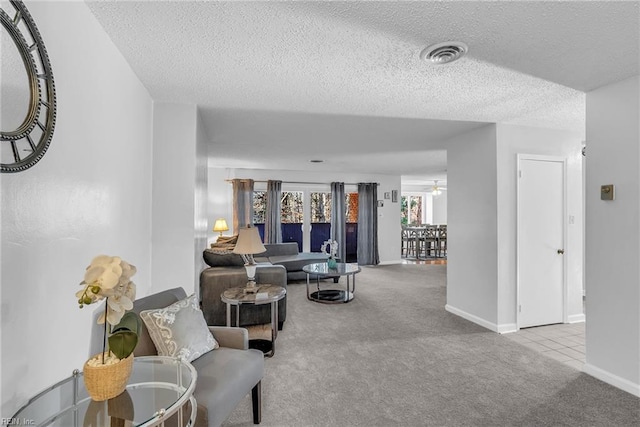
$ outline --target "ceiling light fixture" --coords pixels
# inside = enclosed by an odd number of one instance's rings
[[[432,45],[426,48],[420,53],[420,57],[422,60],[429,61],[435,64],[443,64],[452,62],[458,60],[468,52],[468,47],[464,42],[448,41]]]
[[[432,195],[435,196],[439,196],[441,193],[442,195],[442,190],[439,188],[437,184],[439,182],[436,180],[434,180],[434,185],[432,188]]]
[[[312,163],[322,163],[325,161],[318,159],[313,159],[309,161]]]

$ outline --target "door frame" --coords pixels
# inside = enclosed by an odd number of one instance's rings
[[[561,163],[562,167],[562,249],[566,250],[562,258],[562,267],[563,271],[562,276],[562,315],[563,323],[568,323],[568,310],[567,306],[568,300],[567,275],[567,258],[566,251],[568,236],[567,197],[567,157],[517,153],[517,162],[516,179],[517,183],[516,190],[516,263],[516,330],[520,330],[520,315],[521,295],[520,286],[521,282],[520,277],[520,245],[521,241],[520,237],[522,233],[521,228],[522,222],[520,217],[521,213],[521,193],[520,178],[522,161],[544,161]]]

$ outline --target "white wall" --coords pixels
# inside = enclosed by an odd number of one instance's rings
[[[448,195],[447,310],[496,331],[497,323],[497,195],[496,125],[489,125],[451,139],[448,144],[447,189]]]
[[[586,310],[588,317],[586,325],[586,342],[587,354],[585,372],[628,391],[640,397],[640,190],[639,107],[640,77],[636,76],[618,83],[602,87],[587,94],[586,216]],[[615,184],[615,201],[600,201],[600,186],[604,184]]]
[[[423,215],[424,219],[423,224],[434,224],[433,201],[433,196],[431,192],[426,192],[423,196]]]
[[[443,190],[440,195],[432,195],[431,199],[432,215],[432,224],[447,224],[447,217],[448,197],[447,190]]]
[[[1,185],[1,309],[2,351],[0,358],[2,375],[0,416],[9,417],[35,393],[69,375],[87,359],[93,307],[79,309],[74,295],[86,267],[94,256],[103,253],[120,256],[138,267],[135,279],[140,297],[149,292],[151,273],[151,180],[152,102],[149,95],[83,2],[29,2],[28,6],[44,39],[52,64],[58,98],[57,123],[50,149],[39,163],[27,171],[14,174],[3,174]]]
[[[206,225],[198,225],[200,212],[196,212],[197,201],[195,196],[204,194],[203,182],[206,178],[201,171],[198,172],[197,152],[204,152],[202,146],[205,137],[198,123],[198,113],[195,105],[167,103],[155,103],[154,108],[153,190],[152,217],[152,243],[153,247],[152,278],[154,292],[180,286],[185,288],[188,293],[197,291],[200,269],[195,266],[202,257],[202,250],[206,242]],[[198,244],[204,245],[197,250]],[[198,238],[202,234],[202,243]]]
[[[450,140],[447,157],[448,161],[448,267],[447,310],[473,321],[494,331],[507,332],[516,330],[517,312],[516,252],[517,232],[516,221],[517,153],[556,155],[567,158],[568,215],[574,216],[574,225],[568,225],[566,252],[568,300],[567,305],[567,321],[584,321],[582,306],[582,163],[580,149],[582,139],[579,133],[511,125],[490,125]]]
[[[421,203],[421,209],[422,215],[420,220],[421,224],[433,224],[433,199],[432,195],[430,191],[426,191],[424,186],[402,186],[401,197],[420,197]]]
[[[231,176],[231,170],[227,169],[213,168],[208,168],[208,195],[207,199],[208,235],[208,243],[214,243],[219,235],[219,232],[212,231],[216,218],[225,218],[230,230],[222,234],[229,236],[233,234],[233,209],[232,205],[233,195],[231,184],[225,181]]]
[[[208,186],[208,147],[209,139],[202,121],[198,113],[197,119],[196,140],[196,171],[195,194],[194,207],[195,205],[194,232],[194,267],[195,279],[199,283],[199,273],[206,267],[202,255],[203,248],[208,246],[209,231],[208,218],[208,204],[207,200]],[[195,286],[195,292],[199,294],[199,285]]]
[[[583,242],[582,226],[583,222],[582,201],[582,158],[581,151],[582,137],[581,133],[522,126],[497,124],[498,177],[497,181],[498,207],[498,324],[502,331],[516,330],[517,284],[516,258],[517,240],[517,153],[555,156],[567,158],[567,215],[565,222],[567,229],[567,239],[565,246],[567,289],[567,320],[573,322],[584,321],[582,298],[583,280],[583,260],[582,256]],[[569,216],[573,217],[573,224],[569,224]]]
[[[369,175],[344,173],[330,173],[265,170],[233,169],[222,169],[209,168],[209,222],[210,230],[216,217],[225,217],[230,225],[232,209],[232,195],[231,184],[224,180],[235,178],[244,178],[258,180],[274,179],[283,181],[283,190],[288,190],[294,188],[309,188],[330,191],[330,181],[341,181],[347,183],[370,182],[376,182],[380,184],[377,191],[378,200],[384,200],[384,206],[378,208],[378,224],[379,254],[381,263],[400,262],[401,229],[400,216],[400,200],[396,203],[383,199],[384,192],[390,192],[394,190],[400,191],[400,176],[377,175],[373,174]],[[323,185],[316,185],[306,186],[298,184],[287,184],[286,181],[327,183]],[[357,191],[357,186],[352,188],[345,188],[345,191]]]
[[[448,206],[447,191],[443,190],[441,194],[437,196],[434,196],[431,189],[425,190],[425,186],[402,185],[402,196],[418,196],[422,198],[422,224],[447,224],[447,212]]]

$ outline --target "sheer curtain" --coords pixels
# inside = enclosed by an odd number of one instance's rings
[[[253,223],[253,195],[254,181],[250,179],[232,179],[233,193],[233,226],[234,234],[238,234],[239,229]]]
[[[332,203],[331,220],[331,232],[330,237],[337,242],[338,248],[337,256],[341,262],[346,262],[346,236],[345,199],[344,182],[332,182],[331,185]]]
[[[265,220],[264,237],[264,243],[282,243],[281,216],[282,181],[268,180],[267,185],[266,216]]]
[[[358,264],[363,265],[375,265],[379,264],[377,211],[377,183],[358,183],[358,226],[357,249]]]

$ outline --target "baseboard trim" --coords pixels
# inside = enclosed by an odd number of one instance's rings
[[[460,317],[484,327],[494,332],[498,332],[498,325],[495,324],[472,314],[466,312],[450,305],[446,303],[445,310]]]
[[[584,314],[578,314],[574,315],[569,315],[567,319],[567,323],[581,323],[585,322],[586,318]]]
[[[403,262],[401,259],[399,260],[394,260],[381,262],[377,265],[391,265],[402,264]]]
[[[640,384],[636,384],[630,381],[610,373],[602,369],[587,363],[586,362],[583,368],[583,372],[611,385],[629,393],[640,398]]]
[[[513,323],[511,324],[500,324],[499,323],[497,332],[501,334],[503,334],[517,332],[518,330],[517,324]]]

